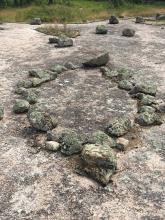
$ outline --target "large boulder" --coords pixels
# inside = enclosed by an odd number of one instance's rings
[[[136,116],[135,122],[142,126],[146,126],[157,125],[161,125],[162,123],[162,119],[157,113],[145,111],[145,112],[140,113],[137,117]]]
[[[114,136],[119,137],[125,134],[131,129],[133,125],[131,120],[128,118],[120,118],[115,120],[111,123],[109,123],[106,129],[106,132],[110,135]]]
[[[135,34],[135,30],[130,28],[125,28],[122,32],[122,36],[129,37],[133,37]]]
[[[39,18],[33,18],[30,24],[33,25],[41,25],[42,23],[41,19]]]
[[[14,113],[19,114],[20,113],[24,113],[28,111],[30,107],[30,105],[28,101],[24,100],[17,100],[14,105],[13,108]]]
[[[118,24],[119,22],[119,21],[116,16],[111,16],[109,20],[109,24]]]
[[[98,25],[96,28],[96,34],[107,34],[108,31],[105,25]]]
[[[41,111],[37,109],[31,109],[28,113],[28,118],[30,123],[32,127],[40,131],[44,131],[45,132],[49,130],[51,130],[57,126],[57,120],[52,116],[47,113]]]
[[[61,48],[65,47],[69,47],[73,46],[73,40],[71,38],[65,37],[61,37],[57,40],[57,44],[54,46],[57,47]]]
[[[104,53],[94,57],[87,61],[82,64],[86,67],[99,67],[103,66],[107,64],[109,60],[109,53],[107,52],[105,53]]]
[[[136,16],[136,20],[135,23],[138,23],[143,24],[145,21],[143,17],[142,16],[138,16],[137,18]]]
[[[2,120],[4,116],[4,107],[0,106],[0,120]]]
[[[99,182],[104,185],[107,185],[116,169],[117,165],[116,164],[116,159],[114,154],[112,150],[109,146],[100,145],[92,144],[88,144],[86,145],[85,145],[82,151],[81,156],[83,163],[82,169],[90,176]]]

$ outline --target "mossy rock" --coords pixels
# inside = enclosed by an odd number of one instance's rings
[[[96,28],[96,34],[107,34],[108,31],[105,25],[98,25]]]
[[[140,106],[138,110],[138,113],[148,112],[149,113],[153,113],[157,110],[156,109],[150,106]]]
[[[55,65],[52,69],[51,67],[51,71],[55,72],[55,73],[59,74],[65,71],[67,71],[67,68],[65,66],[61,65]]]
[[[118,85],[118,88],[129,91],[130,90],[132,90],[134,86],[134,83],[132,81],[128,80],[121,80]]]
[[[154,85],[150,83],[149,84],[143,83],[140,83],[136,84],[132,90],[131,89],[130,94],[144,93],[145,94],[155,96],[157,91],[157,87]]]
[[[142,126],[146,126],[157,125],[161,125],[162,123],[162,118],[156,113],[150,113],[146,111],[146,112],[141,113],[136,117],[135,122]]]
[[[32,127],[40,131],[44,131],[45,132],[49,130],[51,130],[57,126],[57,121],[54,117],[54,116],[49,115],[49,114],[36,109],[31,109],[28,113],[28,118],[30,123]]]
[[[116,120],[109,124],[108,125],[106,129],[106,132],[110,135],[117,137],[123,136],[125,134],[131,129],[133,125],[131,120],[128,118],[120,118]]]
[[[24,100],[17,100],[14,105],[13,108],[14,113],[19,114],[20,113],[24,113],[28,111],[30,107],[30,105],[28,101]]]
[[[133,37],[135,34],[135,30],[131,28],[125,28],[122,32],[122,36],[129,37]]]

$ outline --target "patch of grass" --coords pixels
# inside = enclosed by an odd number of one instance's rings
[[[75,37],[80,36],[80,32],[79,30],[75,30],[67,27],[67,25],[60,26],[54,25],[44,25],[46,26],[36,28],[36,30],[40,32],[48,35],[57,36],[66,36],[72,38],[77,38]]]
[[[14,8],[0,9],[0,20],[7,22],[29,22],[32,18],[36,17],[40,17],[43,22],[66,23],[78,23],[97,20],[107,19],[110,15],[114,14],[120,16],[136,16],[140,15],[145,16],[155,15],[157,13],[165,13],[165,4],[162,3],[149,5],[145,5],[139,4],[140,5],[130,4],[126,4],[119,8],[115,8],[107,1],[80,0],[72,0],[70,5],[59,4],[49,5],[41,4],[43,5],[32,5],[28,7],[20,8]]]

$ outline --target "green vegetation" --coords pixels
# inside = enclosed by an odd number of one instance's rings
[[[38,31],[42,33],[54,36],[66,36],[72,38],[77,38],[75,37],[80,36],[80,32],[79,30],[75,30],[70,28],[65,25],[61,26],[53,25],[45,25],[47,26],[43,26],[36,29]]]
[[[33,17],[40,17],[43,22],[68,23],[71,22],[82,22],[91,21],[99,19],[104,19],[108,18],[111,14],[115,14],[119,16],[131,16],[142,15],[146,16],[149,15],[153,15],[157,13],[165,13],[165,2],[156,2],[152,4],[135,4],[130,2],[135,0],[130,0],[129,3],[122,3],[126,1],[120,1],[119,7],[115,7],[116,5],[112,2],[118,2],[115,0],[104,0],[100,1],[92,0],[54,0],[54,4],[50,4],[48,0],[1,0],[5,8],[0,10],[0,20],[8,22],[26,22],[30,21]],[[13,6],[18,5],[17,8]],[[22,5],[22,7],[19,6]]]

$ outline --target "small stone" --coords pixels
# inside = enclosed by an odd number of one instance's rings
[[[4,107],[0,106],[0,120],[2,120],[4,116]]]
[[[14,105],[13,108],[14,113],[20,114],[18,113],[24,113],[28,111],[30,106],[29,102],[28,102],[25,100],[17,100]]]
[[[89,60],[83,63],[84,66],[87,67],[99,67],[103,66],[107,64],[109,60],[109,53],[105,53],[101,54],[92,58]]]
[[[156,102],[155,97],[151,96],[152,95],[147,95],[141,94],[140,101],[140,105],[150,105],[148,106],[155,104],[156,104]]]
[[[58,142],[52,141],[46,141],[45,146],[46,151],[47,150],[54,151],[58,151],[60,147],[60,144]]]
[[[37,70],[34,69],[29,71],[29,76],[30,76],[34,77],[39,78],[41,79],[49,76],[50,78],[50,76],[47,71],[39,70],[35,69]]]
[[[127,149],[125,148],[127,148],[129,144],[129,140],[128,140],[124,138],[118,138],[116,141],[116,147],[117,149],[123,151]]]
[[[18,81],[17,85],[18,89],[20,87],[27,88],[31,88],[33,85],[31,80],[21,80],[19,81]]]
[[[38,148],[43,148],[44,150],[46,141],[46,137],[45,133],[40,133],[42,134],[38,134],[34,139],[33,147]]]
[[[123,68],[118,70],[117,80],[120,80],[118,81],[122,80],[126,80],[131,78],[133,74],[131,71]]]
[[[0,30],[5,30],[5,28],[4,27],[0,27]]]
[[[50,38],[49,39],[49,43],[52,44],[57,43],[59,39],[59,37],[52,37]]]
[[[42,23],[40,18],[33,18],[30,24],[33,25],[41,25]]]
[[[143,17],[142,16],[138,16],[137,18],[136,16],[136,20],[135,23],[138,23],[143,24],[145,21]]]
[[[54,46],[57,47],[61,48],[65,47],[69,47],[73,46],[73,40],[71,38],[65,37],[60,37],[58,40],[56,45]]]
[[[67,64],[66,62],[64,66],[66,66],[64,67],[70,70],[74,70],[78,68],[79,68],[79,67],[75,65],[71,62],[67,62]]]
[[[32,87],[39,87],[42,83],[46,82],[44,79],[34,78],[31,79],[32,85]]]
[[[156,113],[142,112],[144,113],[141,113],[136,117],[135,122],[142,126],[146,126],[157,125],[161,125],[162,123],[162,118]]]
[[[83,141],[84,141],[82,137],[80,136],[82,135],[80,135],[75,132],[71,130],[67,132],[62,134],[61,138],[60,136],[61,153],[62,153],[68,156],[79,153],[81,153],[81,152],[83,148]]]
[[[118,87],[118,88],[123,89],[128,91],[132,89],[133,89],[134,85],[135,84],[131,81],[127,80],[123,80],[119,82]]]
[[[51,67],[51,71],[55,72],[55,73],[59,74],[65,71],[67,71],[67,68],[65,66],[61,65],[55,65],[52,69]]]
[[[143,83],[140,83],[136,84],[132,90],[131,89],[130,94],[142,93],[150,95],[155,96],[157,91],[157,87],[156,86],[149,83],[150,84]]]
[[[135,30],[130,28],[126,28],[122,31],[122,35],[128,37],[133,37],[135,34]]]
[[[22,97],[31,104],[35,104],[36,103],[38,99],[38,95],[37,92],[34,91],[34,90],[28,89],[30,90],[26,90],[22,91]]]
[[[131,120],[128,118],[121,118],[117,119],[113,122],[108,125],[106,129],[106,132],[110,135],[114,136],[119,137],[127,133],[132,127],[133,126]]]
[[[96,34],[107,34],[108,31],[105,25],[98,25],[96,28]]]
[[[156,109],[150,106],[140,106],[139,111],[138,109],[138,113],[148,112],[149,113],[153,113],[157,110]]]
[[[114,139],[110,137],[102,131],[97,131],[93,132],[89,137],[88,136],[87,143],[93,144],[97,144],[106,145],[110,147],[114,147],[116,144],[115,140]]]
[[[109,24],[118,24],[119,22],[119,21],[116,16],[111,16],[109,20]]]
[[[50,130],[51,130],[57,126],[57,122],[55,118],[47,113],[43,112],[40,112],[42,111],[35,109],[33,109],[28,112],[28,118],[31,125],[31,126],[40,131],[45,131],[43,132]]]
[[[47,131],[47,140],[49,141],[53,141],[60,142],[61,140],[61,136],[62,138],[63,134],[68,133],[70,133],[70,129],[69,128],[65,128],[58,126],[57,128]]]

